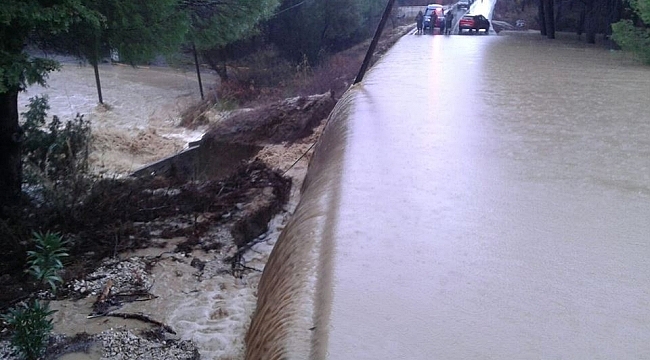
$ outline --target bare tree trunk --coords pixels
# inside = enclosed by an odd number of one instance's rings
[[[621,20],[622,13],[622,9],[623,5],[621,0],[608,0],[607,21],[606,35],[611,37],[612,31],[611,25]]]
[[[19,198],[21,190],[22,178],[21,151],[22,130],[19,125],[18,116],[18,89],[14,88],[4,93],[0,93],[0,210],[5,206],[15,204]]]
[[[580,15],[577,26],[577,35],[580,36],[581,36],[585,29],[586,6],[584,3],[583,6],[580,12]]]
[[[545,19],[545,1],[547,0],[539,0],[538,7],[538,15],[540,30],[541,35],[543,36],[547,36],[546,22]]]
[[[557,5],[556,10],[555,8],[554,23],[554,29],[557,30],[557,25],[561,23],[562,18],[564,14],[564,10],[565,2],[561,0],[560,0]]]
[[[555,39],[555,25],[554,18],[555,20],[554,13],[554,0],[544,0],[545,2],[544,9],[545,19],[547,38],[550,39]]]
[[[204,51],[200,52],[204,61],[208,64],[210,68],[216,72],[222,82],[226,82],[228,80],[227,65],[226,63],[227,55],[226,51],[223,48]]]
[[[609,0],[609,5],[610,3],[611,8],[608,12],[608,21],[606,31],[606,35],[610,40],[608,43],[609,48],[612,49],[620,50],[620,47],[615,41],[611,40],[611,35],[613,34],[612,24],[619,22],[622,18],[623,14],[623,4],[622,0]]]
[[[594,4],[594,0],[587,0],[586,6],[585,23],[586,41],[591,44],[595,44],[597,27],[597,13]]]

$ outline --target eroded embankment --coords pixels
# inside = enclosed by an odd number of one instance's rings
[[[291,359],[320,358],[322,348],[302,340],[321,335],[330,359],[384,359],[549,358],[643,358],[647,350],[648,318],[648,220],[650,214],[647,163],[650,127],[636,115],[647,113],[647,103],[641,95],[650,83],[648,70],[615,54],[568,41],[546,42],[530,34],[511,36],[408,36],[375,68],[353,100],[350,117],[333,146],[324,139],[317,154],[338,164],[314,162],[298,214],[313,225],[306,230],[297,219],[285,233],[266,271],[260,293],[260,308],[249,337],[249,359]],[[429,104],[439,111],[421,112],[421,104]],[[318,322],[332,304],[329,322]],[[578,66],[557,67],[557,58]],[[324,250],[334,239],[335,251],[330,254]],[[333,201],[339,215],[326,209]],[[473,99],[458,107],[458,98]],[[473,83],[471,88],[446,84]],[[324,270],[315,259],[326,259]],[[520,67],[537,71],[512,72]],[[341,150],[343,156],[328,159]]]
[[[312,158],[302,190],[301,200],[291,220],[281,235],[264,270],[258,291],[257,309],[248,334],[246,359],[276,359],[321,357],[325,351],[327,320],[329,311],[328,290],[330,283],[328,266],[330,266],[331,236],[334,228],[339,199],[336,183],[340,183],[342,159],[344,155],[348,116],[353,105],[353,91],[348,91],[338,103],[332,112]]]

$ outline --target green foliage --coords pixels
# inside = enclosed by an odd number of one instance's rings
[[[312,65],[317,63],[321,60],[323,52],[332,52],[344,49],[372,35],[386,3],[380,0],[341,0],[319,1],[302,2],[298,0],[285,0],[280,8],[279,15],[269,22],[269,39],[280,48],[288,58],[296,62],[300,62],[305,54]]]
[[[12,328],[12,332],[11,343],[18,352],[22,359],[31,360],[35,360],[43,355],[48,341],[49,336],[53,328],[51,316],[56,310],[49,310],[49,304],[35,300],[29,304],[23,304],[10,310],[8,314],[2,316],[3,320]]]
[[[187,39],[190,43],[194,43],[199,51],[222,47],[228,44],[251,35],[255,33],[255,26],[261,21],[270,17],[278,5],[280,0],[222,0],[218,1],[210,0],[181,0],[182,6],[191,20],[190,30],[187,35]]]
[[[57,181],[86,173],[88,166],[88,157],[91,134],[90,123],[79,114],[72,120],[67,121],[64,125],[57,116],[53,116],[50,122],[46,125],[47,113],[49,109],[48,100],[46,96],[41,97],[37,96],[29,99],[28,110],[22,114],[24,120],[23,129],[24,133],[23,150],[24,163],[28,174],[32,171],[38,171],[37,178],[49,181]],[[32,185],[39,181],[31,181]]]
[[[23,51],[29,40],[38,41],[54,35],[63,33],[73,24],[83,20],[93,23],[99,23],[97,14],[87,9],[81,0],[4,0],[0,8],[0,93],[19,90],[32,83],[44,84],[48,73],[58,68],[58,62],[51,60],[33,57]]]
[[[646,26],[635,26],[631,20],[623,20],[611,25],[613,31],[612,38],[622,49],[636,53],[645,64],[650,64],[650,29]],[[634,11],[645,24],[650,24],[650,0],[634,0],[629,3]]]
[[[645,23],[646,25],[650,24],[650,0],[634,0],[636,1],[632,1],[632,5],[635,9],[640,17]]]
[[[150,0],[146,1],[116,0],[107,1],[99,0],[84,0],[84,6],[101,15],[101,20],[97,22],[91,21],[81,21],[71,25],[68,32],[51,38],[47,46],[59,52],[73,55],[92,64],[97,72],[102,58],[108,56],[111,51],[116,51],[120,61],[129,63],[133,65],[145,63],[149,61],[159,54],[167,54],[175,51],[183,40],[187,30],[187,17],[183,12],[177,11],[178,0]],[[97,81],[98,91],[101,84]],[[99,101],[104,102],[100,95]]]
[[[612,37],[615,42],[623,49],[635,53],[645,63],[650,65],[650,29],[635,27],[630,20],[623,20],[612,25],[613,32]]]
[[[123,0],[119,1],[99,1],[100,6],[96,9],[106,16],[107,20],[104,32],[107,48],[118,50],[121,60],[134,64],[148,61],[158,54],[166,54],[177,50],[187,31],[188,21],[186,15],[177,10],[178,0],[152,0],[144,1]]]
[[[74,55],[95,65],[112,50],[117,50],[122,61],[134,64],[147,62],[160,53],[168,53],[175,50],[184,38],[187,28],[187,16],[177,10],[178,0],[159,0],[141,1],[119,0],[108,1],[92,0],[84,0],[85,6],[101,15],[101,21],[97,22],[89,21],[82,21],[71,25],[68,32],[52,39],[48,45],[58,51]]]
[[[13,54],[7,51],[0,50],[0,93],[9,91],[11,89],[18,89],[23,88],[27,85],[36,83],[44,86],[48,73],[59,69],[59,65],[56,61],[45,59],[35,58],[23,53]]]
[[[62,282],[61,278],[58,274],[63,267],[62,259],[68,256],[66,244],[70,243],[59,234],[47,232],[45,234],[35,232],[33,240],[35,244],[36,250],[27,252],[28,273],[32,275],[36,280],[49,285],[51,290],[54,292],[58,284]]]
[[[45,84],[48,73],[58,68],[58,63],[52,60],[35,57],[28,54],[25,49],[28,44],[40,43],[52,36],[66,32],[71,25],[82,20],[92,23],[99,22],[99,16],[85,7],[82,0],[3,0],[0,9],[0,97],[2,101],[0,108],[0,128],[4,130],[0,134],[3,150],[0,154],[0,163],[4,164],[0,177],[0,202],[9,204],[17,201],[22,181],[20,150],[20,144],[16,141],[19,130],[17,111],[17,94],[30,84]]]

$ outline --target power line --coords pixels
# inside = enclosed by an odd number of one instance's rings
[[[299,3],[291,6],[272,15],[271,17],[275,17],[285,12],[302,5],[307,2],[305,1],[303,1]]]

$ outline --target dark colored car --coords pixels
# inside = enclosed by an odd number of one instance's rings
[[[463,30],[467,30],[471,33],[476,32],[477,34],[481,30],[485,30],[485,34],[488,34],[490,26],[489,20],[482,15],[465,15],[460,19],[459,24],[459,28],[458,33],[462,34]]]
[[[442,5],[435,4],[431,4],[427,6],[427,7],[424,13],[423,30],[426,34],[427,30],[433,33],[434,27],[441,28],[442,24],[444,21],[444,11]],[[435,24],[431,24],[432,15],[435,11],[437,19]]]

